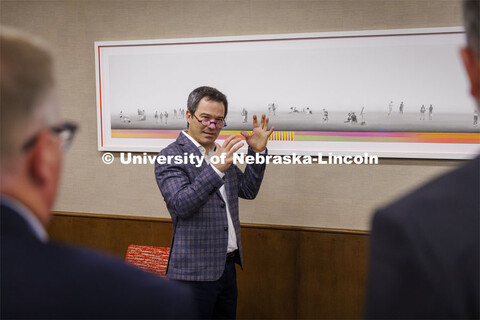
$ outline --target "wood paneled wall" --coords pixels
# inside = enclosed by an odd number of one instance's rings
[[[237,267],[239,292],[238,305],[238,319],[311,318],[319,319],[346,318],[362,318],[365,285],[368,233],[359,231],[242,224],[242,237],[245,264],[243,272]],[[172,231],[172,222],[167,219],[67,213],[56,212],[48,231],[52,240],[76,244],[104,251],[123,259],[129,244],[135,244],[161,246],[170,246]]]

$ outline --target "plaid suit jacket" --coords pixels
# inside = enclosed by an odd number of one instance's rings
[[[172,219],[174,228],[169,261],[167,269],[167,277],[171,279],[190,281],[214,281],[220,278],[225,268],[228,238],[228,227],[226,205],[219,190],[224,183],[228,200],[228,204],[236,234],[240,257],[240,264],[243,268],[243,262],[238,205],[238,196],[247,199],[254,199],[259,191],[265,169],[265,164],[257,164],[247,165],[244,173],[233,163],[225,173],[224,179],[220,177],[213,168],[204,161],[200,168],[188,163],[176,164],[155,164],[156,181],[163,196]],[[158,155],[169,156],[194,154],[201,157],[201,151],[181,132],[177,140],[161,151]],[[249,154],[255,155],[254,151],[249,148]]]

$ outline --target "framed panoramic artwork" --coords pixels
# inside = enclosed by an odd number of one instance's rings
[[[98,150],[106,151],[158,152],[176,139],[181,130],[186,128],[185,114],[187,97],[194,88],[205,85],[215,87],[227,95],[229,102],[227,125],[220,134],[220,140],[252,128],[252,115],[266,114],[276,129],[269,142],[269,153],[282,155],[291,154],[312,155],[332,153],[338,155],[374,154],[383,157],[468,159],[479,152],[480,132],[474,101],[469,96],[469,88],[459,52],[465,41],[462,27],[448,28],[409,29],[229,37],[95,42],[98,131]]]

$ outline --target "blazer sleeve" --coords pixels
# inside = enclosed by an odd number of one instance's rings
[[[247,165],[243,173],[236,165],[235,168],[236,172],[239,183],[238,196],[244,199],[254,199],[258,193],[261,185],[266,167],[265,161],[259,164],[256,163]],[[249,147],[248,150],[248,155],[256,156],[256,152]],[[265,160],[264,154],[259,154],[259,156]]]
[[[166,203],[171,215],[185,219],[192,216],[199,211],[202,206],[208,201],[209,197],[213,194],[224,184],[224,180],[218,175],[210,165],[204,167],[200,173],[195,179],[191,180],[186,171],[185,165],[169,164],[160,164],[156,163],[155,168],[155,174],[157,183]]]
[[[422,239],[416,232],[414,227],[385,211],[375,214],[372,225],[370,244],[370,256],[368,268],[368,273],[366,305],[366,318],[382,319],[415,318],[436,318],[435,314],[442,314],[442,307],[438,302],[442,300],[436,287],[436,267],[431,264],[424,251],[429,248],[422,248]]]

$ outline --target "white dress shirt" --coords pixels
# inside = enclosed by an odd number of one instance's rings
[[[222,197],[226,205],[227,218],[228,226],[228,240],[227,253],[232,252],[238,249],[236,233],[234,228],[232,219],[228,204],[228,200],[225,188],[225,184],[223,184],[219,190]],[[211,166],[218,175],[222,178],[226,175],[217,169],[216,167],[210,164],[210,159],[214,154],[214,147],[210,148],[208,155],[206,153],[206,149],[202,146],[193,138],[189,134],[184,131],[181,132],[190,139],[199,150],[207,163]]]

